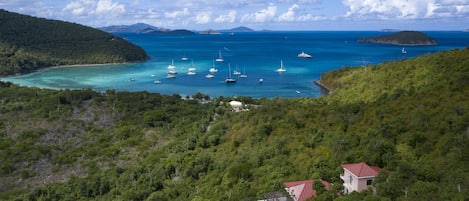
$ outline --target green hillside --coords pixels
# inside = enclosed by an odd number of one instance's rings
[[[108,91],[100,93],[89,90],[52,90],[19,87],[8,83],[2,83],[0,89],[0,180],[0,200],[194,200],[261,200],[264,193],[283,190],[282,182],[312,179],[324,179],[334,184],[333,190],[319,193],[317,200],[463,200],[469,198],[469,49],[442,52],[411,59],[361,67],[341,69],[323,74],[321,82],[333,91],[330,95],[317,98],[273,99],[230,98],[220,97],[210,100],[202,94],[195,94],[192,99],[183,99],[177,95],[170,96],[141,92],[135,93]],[[341,163],[365,162],[386,169],[375,181],[375,194],[370,190],[339,197]],[[233,112],[228,105],[229,100],[239,100],[247,105],[247,111]]]
[[[119,63],[146,60],[148,57],[142,48],[132,44],[121,38],[99,30],[76,24],[54,20],[50,20],[28,16],[10,12],[0,9],[0,76],[30,72],[40,68],[59,65],[90,64]]]

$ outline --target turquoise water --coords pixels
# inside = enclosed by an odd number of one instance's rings
[[[403,54],[400,46],[364,43],[356,43],[358,38],[382,35],[382,32],[365,31],[361,32],[317,31],[315,32],[260,32],[213,35],[158,35],[136,34],[119,34],[124,38],[144,48],[152,60],[139,63],[60,68],[53,68],[21,76],[0,78],[4,81],[10,81],[25,86],[34,86],[43,88],[62,89],[76,89],[89,88],[99,91],[104,91],[110,89],[121,91],[146,91],[172,95],[179,94],[183,96],[190,95],[200,92],[213,97],[224,96],[250,96],[255,98],[290,97],[316,97],[323,94],[320,88],[314,84],[314,80],[320,79],[320,73],[347,66],[357,66],[367,64],[375,64],[385,61],[405,59],[420,55],[469,46],[469,32],[442,32],[434,31],[426,33],[438,41],[440,45],[434,46],[406,47],[407,53]],[[248,78],[242,78],[230,75],[238,81],[232,85],[224,82],[228,74],[229,65],[232,70],[238,70],[247,74]],[[175,79],[167,79],[168,66],[173,59],[178,73]],[[205,77],[213,62],[219,71],[210,80]],[[301,59],[296,56],[302,51],[311,54],[313,59]],[[287,71],[283,73],[274,72],[280,65],[281,59]],[[196,69],[196,75],[187,75],[187,69],[193,65]],[[220,51],[225,62],[214,62],[218,56]],[[183,56],[188,58],[187,62],[181,60]],[[155,84],[154,80],[160,80],[161,84]],[[259,79],[263,79],[264,83],[259,83]]]

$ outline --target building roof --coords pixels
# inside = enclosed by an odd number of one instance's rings
[[[236,101],[230,101],[230,103],[229,104],[233,107],[241,107],[242,106],[242,102]]]
[[[306,180],[302,181],[296,181],[283,183],[286,189],[291,196],[295,196],[296,200],[299,201],[303,201],[316,196],[316,190],[313,189],[313,183],[316,181],[312,180]],[[324,184],[326,190],[330,190],[331,184],[328,182],[323,180],[319,180],[320,182]]]
[[[373,177],[377,175],[381,169],[379,167],[373,166],[368,166],[366,163],[362,162],[361,163],[347,164],[343,164],[342,167],[347,170],[353,174],[358,177]]]

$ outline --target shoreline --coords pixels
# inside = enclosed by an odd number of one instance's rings
[[[104,63],[88,64],[75,64],[61,65],[46,67],[40,69],[40,70],[52,68],[64,68],[75,67],[79,67],[96,66],[105,66],[110,65],[125,64],[129,64],[133,62],[124,62],[122,63]]]
[[[98,66],[119,65],[117,64],[129,64],[134,62],[124,62],[122,63],[109,63],[85,64],[77,64],[61,65],[53,66],[43,67],[27,73],[20,73],[2,76],[0,76],[0,78],[14,77],[19,76],[25,75],[50,69],[69,68],[79,67]]]
[[[330,95],[332,92],[332,90],[331,90],[325,85],[320,82],[320,80],[316,80],[313,82],[323,90],[325,91],[327,95]]]

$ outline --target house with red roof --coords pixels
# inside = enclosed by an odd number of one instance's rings
[[[329,182],[322,180],[305,180],[303,181],[298,181],[288,182],[284,183],[285,189],[290,195],[293,199],[295,201],[303,201],[308,199],[312,197],[316,197],[316,191],[313,187],[314,182],[320,182],[324,185],[326,190],[328,190],[331,188],[331,184]]]
[[[376,176],[381,170],[379,167],[374,166],[370,166],[363,162],[359,163],[349,164],[342,164],[343,174],[339,176],[343,182],[344,190],[344,194],[350,193],[353,191],[361,192],[359,191],[365,190],[372,186],[373,181]]]

